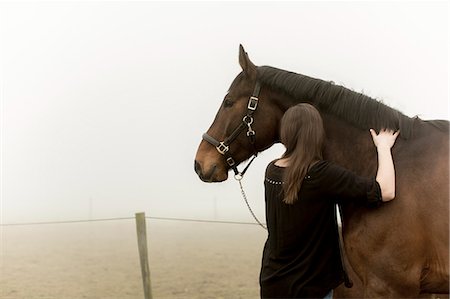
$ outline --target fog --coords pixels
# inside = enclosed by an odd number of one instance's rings
[[[241,42],[255,65],[268,65],[334,82],[378,99],[409,116],[417,115],[424,119],[449,119],[449,23],[448,2],[420,2],[94,2],[0,3],[1,114],[1,223],[133,216],[135,212],[144,211],[149,216],[253,221],[240,195],[238,184],[232,178],[221,184],[207,184],[200,181],[193,170],[194,157],[202,135],[209,127],[231,82],[241,70],[238,63],[238,47]],[[263,174],[267,163],[281,154],[283,149],[279,145],[259,155],[243,180],[250,203],[259,217],[264,219]]]

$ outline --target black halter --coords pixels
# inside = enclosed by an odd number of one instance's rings
[[[241,123],[234,130],[229,137],[225,138],[223,141],[219,141],[206,133],[203,134],[202,138],[206,141],[212,145],[216,147],[217,151],[224,156],[227,163],[233,170],[235,174],[235,179],[241,179],[251,164],[258,154],[255,145],[256,134],[251,126],[253,122],[253,115],[256,110],[258,104],[261,85],[257,80],[252,96],[249,99],[247,107],[247,113],[243,118]],[[236,162],[229,153],[229,148],[231,144],[247,127],[247,136],[254,149],[253,156],[249,163],[247,165],[242,172],[238,171]]]

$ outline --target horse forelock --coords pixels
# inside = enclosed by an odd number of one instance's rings
[[[300,102],[308,101],[315,105],[320,111],[326,112],[346,121],[356,127],[363,129],[368,129],[373,128],[377,130],[383,129],[400,130],[401,132],[400,136],[405,139],[409,139],[412,135],[414,119],[409,117],[377,100],[363,94],[335,84],[334,83],[279,69],[267,66],[258,67],[258,79],[264,84],[275,90],[286,94],[294,98]]]

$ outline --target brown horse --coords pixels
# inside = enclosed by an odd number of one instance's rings
[[[397,183],[396,199],[375,210],[349,204],[343,206],[344,240],[347,258],[351,268],[351,279],[356,283],[352,289],[339,288],[335,295],[339,297],[371,297],[412,298],[432,293],[449,294],[449,122],[440,120],[426,121],[417,118],[411,118],[373,99],[332,83],[267,66],[257,67],[252,63],[241,45],[240,47],[239,62],[243,70],[233,81],[213,122],[200,144],[195,160],[195,169],[200,179],[206,182],[218,182],[226,180],[230,169],[237,171],[236,166],[258,152],[268,148],[279,140],[279,123],[283,114],[289,107],[301,102],[308,102],[318,108],[323,118],[327,137],[324,153],[325,158],[335,162],[363,176],[375,176],[377,165],[376,152],[368,128],[400,130],[401,134],[392,150],[396,169]]]

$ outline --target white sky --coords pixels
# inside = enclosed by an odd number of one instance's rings
[[[202,134],[210,125],[228,87],[240,70],[238,62],[238,47],[241,42],[256,65],[268,65],[335,82],[378,99],[410,116],[418,115],[425,119],[449,119],[449,6],[447,2],[420,2],[168,2],[0,3],[1,149],[1,222],[60,220],[132,216],[139,211],[155,216],[210,218],[252,221],[242,200],[237,183],[233,179],[221,184],[203,184],[193,171],[193,160]],[[250,201],[259,217],[264,219],[263,174],[266,164],[282,152],[280,145],[257,158],[244,181]]]

